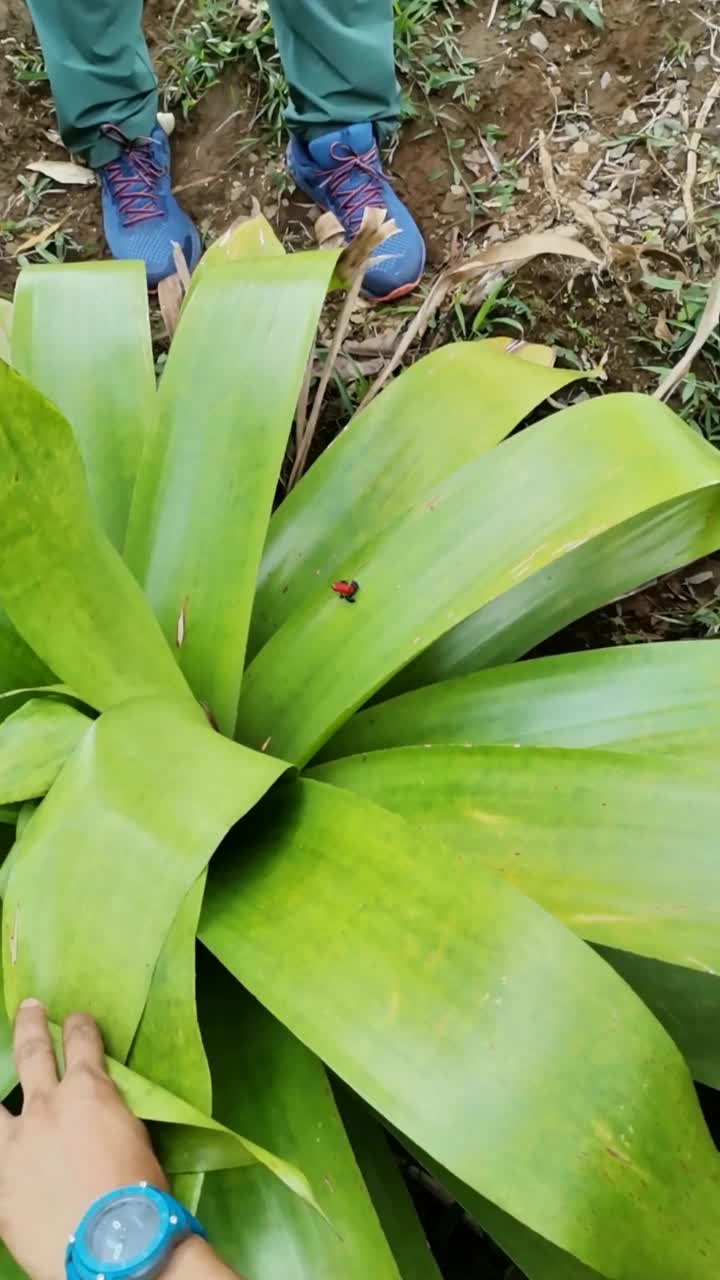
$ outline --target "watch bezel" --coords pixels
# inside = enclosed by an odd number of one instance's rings
[[[136,1280],[150,1278],[165,1261],[169,1252],[182,1236],[184,1223],[172,1201],[165,1193],[149,1185],[135,1184],[113,1190],[95,1201],[83,1217],[70,1243],[68,1253],[72,1255],[72,1263],[81,1280]],[[116,1202],[131,1197],[151,1202],[159,1217],[158,1228],[152,1240],[143,1252],[123,1263],[99,1263],[87,1247],[86,1242],[89,1229],[97,1222],[98,1217]]]

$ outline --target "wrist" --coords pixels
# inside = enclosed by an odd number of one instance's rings
[[[191,1236],[185,1240],[175,1249],[162,1273],[161,1280],[230,1280],[237,1280],[237,1274],[231,1271],[223,1264],[207,1241],[200,1236]]]

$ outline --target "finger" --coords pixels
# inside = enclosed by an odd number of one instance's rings
[[[31,998],[23,1001],[19,1007],[16,1017],[14,1035],[14,1061],[26,1103],[34,1094],[50,1091],[57,1085],[57,1068],[45,1010],[39,1001]]]
[[[76,1013],[66,1018],[63,1029],[63,1041],[66,1072],[79,1068],[90,1069],[105,1075],[105,1058],[103,1041],[96,1023],[88,1014]]]

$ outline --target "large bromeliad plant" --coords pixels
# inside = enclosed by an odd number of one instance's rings
[[[55,1022],[80,1005],[99,1017],[118,1084],[153,1129],[162,1157],[223,1252],[250,1280],[430,1280],[439,1277],[387,1145],[383,1124],[436,1174],[532,1280],[715,1280],[720,1266],[720,1166],[693,1090],[693,1077],[720,1088],[717,777],[720,647],[694,642],[512,662],[575,616],[720,545],[720,457],[661,404],[633,395],[596,397],[507,438],[517,424],[574,376],[479,342],[440,349],[403,374],[357,417],[271,515],[288,431],[334,259],[328,252],[284,257],[274,252],[200,270],[156,391],[142,269],[130,263],[28,269],[18,286],[11,326],[12,369],[0,362],[0,705],[0,804],[4,805],[2,1092],[13,1089],[8,1022],[23,995],[41,996]],[[352,606],[330,589],[337,578],[360,583]]]

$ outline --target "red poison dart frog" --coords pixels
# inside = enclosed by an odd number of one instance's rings
[[[339,580],[331,584],[332,590],[348,603],[352,604],[355,603],[355,598],[359,590],[359,583],[354,580]]]

